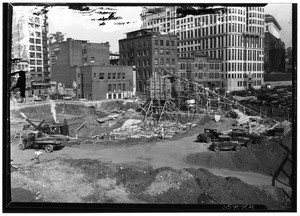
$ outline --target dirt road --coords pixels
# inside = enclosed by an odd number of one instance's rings
[[[52,159],[58,157],[66,157],[76,159],[82,159],[86,158],[95,159],[103,161],[111,161],[115,163],[134,162],[140,161],[148,163],[155,168],[166,166],[169,166],[175,169],[179,169],[191,167],[198,168],[202,166],[191,165],[185,160],[188,155],[192,153],[199,152],[209,151],[207,148],[210,144],[195,142],[195,135],[177,140],[166,140],[162,142],[138,145],[128,147],[120,146],[105,146],[89,144],[84,144],[72,147],[66,147],[58,151],[55,151],[51,153],[44,153],[41,157],[41,161]],[[224,177],[230,176],[239,178],[243,181],[251,185],[271,186],[272,178],[273,177],[251,172],[241,172],[222,169],[214,169],[205,167],[201,167],[207,169],[216,175]],[[30,150],[20,151],[18,148],[18,141],[12,143],[11,154],[11,159],[13,159],[13,163],[23,165],[33,163],[29,160],[34,156],[34,150]],[[290,190],[290,188],[276,181],[276,186]]]

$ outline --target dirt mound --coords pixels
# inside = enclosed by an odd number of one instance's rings
[[[40,193],[42,198],[47,201],[72,202],[115,203],[139,203],[180,204],[258,204],[265,205],[267,209],[288,209],[289,200],[282,190],[273,188],[272,190],[249,185],[236,178],[224,178],[216,176],[205,169],[196,169],[192,168],[176,170],[169,167],[165,167],[154,169],[146,163],[115,164],[108,162],[104,162],[88,159],[80,160],[76,160],[65,158],[57,158],[56,160],[46,161],[41,164],[28,167],[17,172],[12,173],[12,189],[23,188],[34,193]],[[52,190],[48,190],[50,186]]]
[[[280,167],[282,163],[286,158],[286,151],[282,148],[278,142],[274,141],[270,142],[261,149],[243,149],[239,152],[233,151],[229,151],[213,152],[213,151],[197,153],[190,154],[187,158],[189,163],[194,164],[205,167],[212,168],[223,168],[232,170],[243,171],[248,171],[257,172],[269,175],[273,175],[277,172]],[[291,162],[287,162],[282,168],[281,177],[288,178],[292,175],[292,166]]]

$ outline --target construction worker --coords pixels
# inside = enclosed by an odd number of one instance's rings
[[[35,157],[30,160],[32,160],[36,159],[36,164],[39,164],[40,162],[39,158],[41,154],[42,156],[43,152],[37,149],[36,149],[35,153]]]

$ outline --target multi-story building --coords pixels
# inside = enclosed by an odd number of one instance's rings
[[[266,72],[284,72],[285,70],[285,46],[284,42],[280,39],[280,35],[281,27],[277,21],[272,15],[266,14],[265,17],[265,45],[264,49],[265,53],[264,58],[264,64],[265,68],[264,68]]]
[[[77,93],[80,97],[92,100],[117,99],[129,98],[134,96],[135,83],[134,79],[135,79],[132,66],[111,66],[113,65],[105,66],[91,66],[84,66],[80,68],[81,80],[82,78],[80,89]]]
[[[151,29],[143,29],[127,33],[126,38],[119,40],[120,65],[136,65],[137,96],[143,99],[146,99],[150,97],[150,87],[149,79],[157,72],[161,72],[164,70],[175,73],[176,69],[177,61],[177,39],[176,35],[172,34],[163,34],[156,32]]]
[[[119,53],[116,53],[110,52],[110,65],[119,65]]]
[[[46,14],[36,15],[28,12],[25,7],[15,7],[13,13],[12,36],[12,53],[14,57],[29,62],[31,88],[38,90],[42,94],[47,92],[47,88],[49,87],[50,75],[49,67],[48,42],[47,36],[48,32],[48,18]]]
[[[195,52],[193,56],[193,57],[186,58],[182,58],[178,59],[178,75],[182,77],[196,81],[199,83],[201,83],[204,87],[208,87],[210,89],[217,89],[221,87],[221,70],[222,60],[220,59],[215,59],[208,57],[208,55],[204,53],[199,52]]]
[[[285,51],[285,72],[290,73],[292,72],[292,59],[293,61],[292,57],[293,57],[292,47],[288,47]]]
[[[80,67],[84,66],[99,65],[110,65],[109,54],[109,43],[89,43],[88,41],[80,40],[75,40],[71,38],[66,39],[68,40],[58,43],[50,44],[50,55],[51,81],[55,81],[59,83],[63,83],[66,88],[70,88],[74,85],[74,81],[79,86],[78,80],[80,83],[80,75],[78,72]]]
[[[142,13],[142,29],[147,29],[151,28],[157,31],[168,33],[175,33],[178,38],[178,52],[181,57],[191,57],[194,51],[198,50],[206,53],[212,58],[221,58],[223,62],[221,66],[221,76],[223,88],[229,91],[238,90],[244,90],[252,87],[259,88],[263,85],[264,63],[264,20],[265,16],[263,7],[227,7],[226,13],[201,15],[189,15],[179,18],[177,12],[178,6],[172,6],[170,7],[160,7],[149,12],[149,8],[145,8]]]

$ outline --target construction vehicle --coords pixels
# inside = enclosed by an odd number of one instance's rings
[[[36,130],[43,133],[50,134],[59,134],[67,136],[69,136],[69,127],[66,120],[62,123],[47,124],[43,124],[45,123],[45,120],[43,120],[37,125],[27,118],[26,117],[26,121]]]
[[[38,134],[33,133],[29,133],[27,136],[23,136],[21,145],[20,143],[19,145],[19,149],[21,150],[30,149],[45,149],[45,151],[49,153],[53,151],[56,148],[60,148],[60,149],[64,147],[63,143],[65,139],[61,139],[57,137],[54,137],[50,135],[42,136],[44,135],[40,132],[36,133]]]

